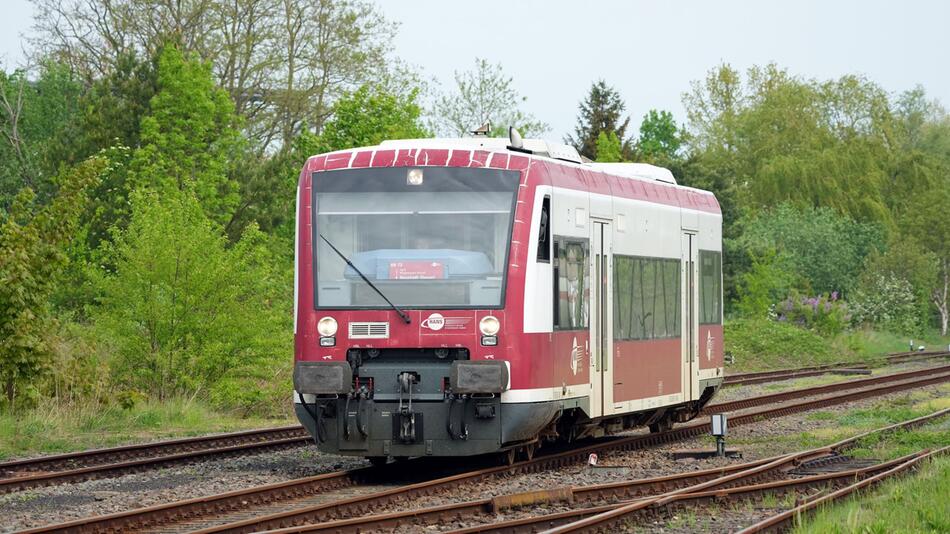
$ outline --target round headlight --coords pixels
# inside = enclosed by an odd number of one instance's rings
[[[481,319],[479,323],[479,327],[483,335],[493,336],[497,334],[500,329],[500,323],[496,317],[492,316],[486,316]]]
[[[321,336],[326,337],[332,336],[336,334],[338,327],[337,322],[334,318],[330,317],[323,317],[318,321],[317,328],[318,331]]]

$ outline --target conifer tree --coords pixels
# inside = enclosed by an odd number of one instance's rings
[[[621,142],[621,153],[624,159],[631,159],[633,145],[632,141],[626,134],[630,119],[622,116],[625,105],[618,91],[607,85],[603,79],[593,83],[587,97],[580,105],[579,114],[574,136],[566,136],[565,142],[574,146],[581,155],[592,160],[598,160],[597,141],[601,132],[613,132]]]

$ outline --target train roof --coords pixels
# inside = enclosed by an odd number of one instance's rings
[[[403,149],[428,148],[474,150],[479,149],[497,152],[525,153],[533,156],[577,164],[592,170],[603,172],[626,178],[651,181],[657,181],[676,185],[677,181],[669,169],[644,163],[608,163],[592,162],[581,156],[573,146],[536,139],[524,139],[521,149],[512,149],[509,138],[495,138],[479,136],[463,138],[439,138],[396,140],[383,141],[377,148]]]

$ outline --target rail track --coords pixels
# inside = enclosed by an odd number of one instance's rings
[[[850,370],[867,369],[867,364],[863,362],[838,362],[824,365],[765,371],[730,374],[724,378],[724,386],[748,385],[794,379],[833,373],[846,374]],[[937,358],[950,357],[950,351],[931,351],[929,352],[911,352],[890,354],[883,359],[888,364],[905,363],[911,361],[923,361]]]
[[[467,520],[484,520],[490,523],[453,531],[457,534],[534,532],[587,519],[564,531],[596,530],[635,512],[655,514],[663,507],[672,507],[695,502],[717,502],[726,499],[745,498],[770,493],[845,485],[884,473],[895,473],[937,453],[944,454],[950,446],[936,452],[924,451],[879,464],[850,468],[842,453],[865,436],[918,426],[950,414],[950,408],[928,415],[864,433],[828,446],[725,467],[636,480],[584,486],[563,487],[513,494],[430,507],[284,528],[272,531],[279,534],[332,532],[336,534],[385,530],[396,531]],[[498,521],[498,513],[542,504],[562,504],[566,506],[596,505],[558,513]],[[814,468],[827,471],[830,465],[830,472],[790,479],[791,472]],[[610,513],[591,522],[588,518]],[[770,526],[784,519],[774,519]]]
[[[379,485],[380,472],[372,468],[344,471],[145,508],[36,528],[25,532],[113,532],[123,530],[144,531],[253,532],[349,518],[354,515],[371,513],[377,507],[439,492],[468,483],[503,474],[537,472],[583,461],[592,452],[639,449],[682,440],[709,433],[709,424],[700,422],[682,426],[668,432],[615,438],[562,451],[556,451],[508,466],[488,467],[394,487]],[[822,386],[742,400],[744,407],[771,405],[786,400],[826,393],[847,392],[828,397],[801,401],[730,416],[731,426],[751,424],[761,420],[943,382],[950,381],[950,365]],[[384,467],[393,470],[403,469],[417,474],[426,470],[425,458]]]
[[[0,463],[0,487],[0,494],[45,486],[111,477],[210,458],[252,453],[272,449],[306,445],[311,440],[301,425],[222,434],[92,450],[4,462]],[[821,366],[740,374],[726,377],[726,384],[749,384],[790,379],[839,371],[847,367],[856,368],[854,363],[839,363]],[[897,353],[889,356],[888,361],[896,362],[950,356],[947,351]]]
[[[296,425],[273,428],[229,433],[67,453],[0,463],[0,476],[7,477],[0,480],[0,493],[4,493],[49,485],[115,476],[206,458],[242,454],[264,450],[304,445],[312,440],[302,426]]]

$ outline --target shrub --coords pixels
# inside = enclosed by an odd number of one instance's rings
[[[205,216],[195,196],[186,191],[176,194],[135,194],[133,202],[133,215],[128,229],[117,238],[113,256],[116,273],[102,276],[100,305],[93,315],[99,337],[114,350],[113,374],[120,388],[144,392],[162,399],[174,396],[205,394],[221,380],[241,374],[242,370],[270,365],[290,354],[289,300],[278,292],[277,273],[264,250],[263,235],[252,225],[238,243],[229,249],[218,227]]]
[[[878,274],[867,278],[866,283],[855,291],[852,300],[853,321],[857,324],[874,325],[894,332],[917,335],[921,330],[919,307],[912,284],[903,278],[892,274]]]
[[[807,297],[794,294],[783,301],[775,309],[777,321],[790,323],[805,328],[813,330],[822,335],[828,336],[843,332],[849,324],[851,317],[848,312],[848,306],[839,299],[836,291],[827,296]]]

